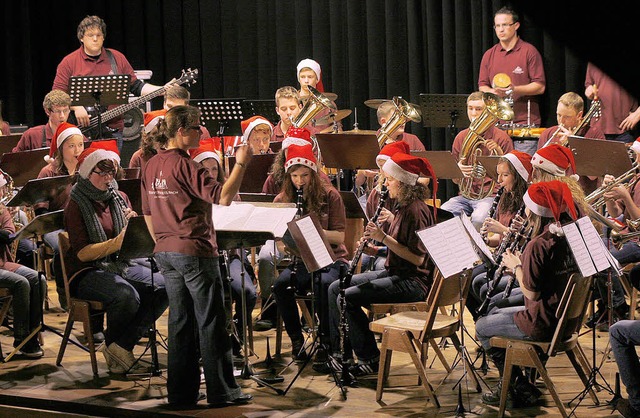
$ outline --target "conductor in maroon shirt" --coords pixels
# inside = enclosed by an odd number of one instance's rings
[[[200,366],[198,352],[202,359],[209,406],[218,406],[246,403],[252,399],[251,394],[243,394],[234,377],[231,346],[225,327],[225,316],[223,286],[218,260],[218,248],[212,220],[212,204],[229,205],[237,193],[252,153],[249,147],[241,146],[236,153],[236,163],[224,186],[211,176],[206,169],[191,159],[187,151],[198,147],[201,131],[199,109],[191,106],[176,106],[169,110],[159,125],[158,140],[162,148],[147,163],[142,174],[142,210],[149,229],[156,241],[155,258],[165,278],[170,307],[168,355],[168,403],[175,407],[191,407],[198,402],[200,382]],[[195,327],[198,331],[199,337],[192,331]]]

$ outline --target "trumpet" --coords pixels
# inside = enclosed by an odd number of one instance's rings
[[[587,204],[591,205],[596,210],[602,207],[606,202],[604,195],[616,187],[623,185],[630,190],[633,188],[638,180],[636,176],[636,172],[638,168],[638,164],[634,162],[631,168],[626,172],[619,176],[609,183],[601,186],[588,195],[585,199]]]
[[[612,230],[610,234],[610,238],[613,245],[619,250],[623,247],[625,243],[640,238],[640,218],[635,220],[628,220],[627,225],[630,231],[631,232],[623,233],[617,230]]]

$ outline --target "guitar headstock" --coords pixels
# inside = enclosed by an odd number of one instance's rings
[[[198,73],[198,69],[193,69],[193,70],[190,68],[186,70],[182,70],[182,72],[180,78],[176,80],[176,84],[180,85],[182,84],[186,84],[190,85],[195,84],[197,79]]]

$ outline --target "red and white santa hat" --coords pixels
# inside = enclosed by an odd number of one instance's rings
[[[556,144],[551,144],[538,150],[532,158],[531,162],[533,167],[536,168],[536,167],[556,176],[568,176],[576,173],[575,159],[572,152],[569,148]]]
[[[531,184],[523,197],[523,200],[527,208],[536,214],[543,217],[552,218],[558,221],[563,212],[568,212],[574,220],[578,217],[571,192],[566,183],[557,180]]]
[[[270,135],[274,134],[273,133],[273,125],[265,118],[261,116],[257,115],[248,119],[241,121],[241,128],[243,133],[242,138],[242,142],[247,145],[248,140],[253,129],[259,125],[264,124],[268,125],[270,131]]]
[[[113,160],[117,166],[120,162],[120,159],[116,141],[114,140],[107,140],[105,141],[96,141],[91,144],[89,148],[85,149],[78,157],[78,172],[81,177],[88,178],[98,163],[103,160]]]
[[[220,138],[208,138],[200,140],[198,148],[190,150],[190,156],[195,162],[200,163],[205,160],[211,158],[215,159],[219,165],[221,164],[220,147]]]
[[[166,109],[161,109],[154,111],[146,112],[144,115],[144,132],[147,134],[151,132],[164,118],[166,113]]]
[[[399,152],[406,154],[410,154],[410,148],[409,144],[403,141],[398,141],[385,145],[380,151],[376,158],[376,163],[380,169],[382,168],[386,161],[390,158],[395,154]]]
[[[322,73],[320,65],[317,61],[307,58],[300,61],[297,66],[297,77],[299,80],[300,71],[305,68],[309,68],[313,70],[316,75],[318,82],[315,88],[320,92],[324,92],[324,88],[322,83],[321,76]]]
[[[640,155],[640,137],[638,137],[633,143],[631,146],[631,149],[637,153],[639,153]]]
[[[514,150],[502,156],[506,159],[511,163],[519,175],[527,182],[531,176],[533,168],[531,160],[532,160],[532,156],[527,153],[516,150]]]
[[[62,122],[57,128],[52,139],[49,154],[48,156],[44,156],[44,160],[49,164],[55,157],[57,150],[61,147],[65,140],[74,135],[83,135],[79,128],[72,124],[66,122]]]
[[[291,144],[288,149],[286,161],[284,165],[285,172],[288,172],[290,168],[296,165],[303,165],[308,167],[317,173],[317,161],[313,153],[312,144],[300,145]]]
[[[434,199],[437,195],[438,186],[436,174],[430,162],[425,158],[412,155],[401,152],[397,152],[385,162],[382,168],[385,174],[394,178],[408,185],[416,185],[419,176],[431,178],[432,192]],[[436,215],[436,209],[434,205],[434,219]]]
[[[302,146],[309,144],[314,144],[311,138],[311,134],[309,130],[305,128],[299,128],[292,126],[286,131],[286,136],[282,143],[282,150],[286,149],[293,144],[297,145]]]

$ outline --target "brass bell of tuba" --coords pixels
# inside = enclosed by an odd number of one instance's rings
[[[333,113],[337,112],[336,106],[325,96],[316,89],[308,85],[308,87],[310,94],[308,99],[298,115],[291,120],[293,126],[297,128],[301,128],[305,126],[321,111],[328,108]]]
[[[396,96],[391,100],[395,107],[394,112],[382,127],[377,136],[378,143],[380,148],[384,146],[386,142],[392,139],[392,135],[398,128],[409,120],[416,122],[420,122],[421,118],[420,114],[416,108],[400,97]]]
[[[509,121],[513,119],[514,113],[510,105],[498,96],[492,93],[483,92],[482,99],[486,107],[479,116],[473,120],[464,139],[460,153],[460,160],[463,164],[473,166],[471,177],[464,177],[459,184],[461,194],[466,198],[472,200],[480,200],[490,195],[495,185],[495,181],[492,181],[490,187],[486,188],[483,181],[476,184],[475,180],[483,180],[486,175],[486,170],[480,163],[476,162],[477,156],[482,155],[482,147],[485,142],[483,135],[490,128],[495,125],[498,120]],[[496,154],[493,150],[490,155]]]

